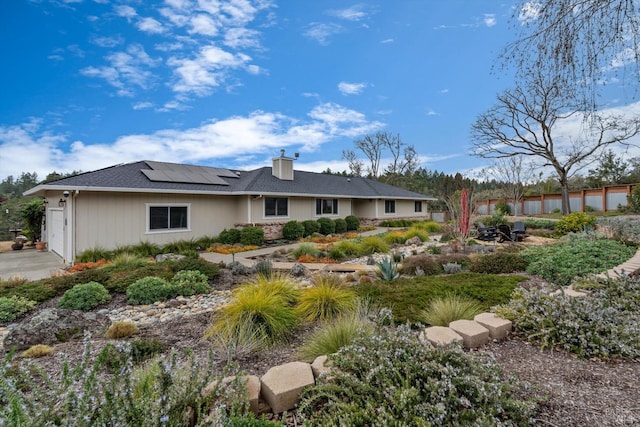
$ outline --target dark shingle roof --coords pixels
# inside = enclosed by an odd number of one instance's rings
[[[49,189],[144,192],[193,193],[228,194],[232,195],[247,194],[299,195],[320,196],[341,196],[353,198],[395,198],[431,200],[431,197],[375,181],[359,177],[350,177],[301,171],[294,171],[294,181],[281,180],[272,175],[270,166],[248,171],[233,171],[216,168],[209,168],[210,173],[216,173],[227,185],[181,182],[151,181],[143,171],[164,166],[170,168],[176,164],[140,161],[132,163],[118,165],[61,179],[50,183],[40,185],[28,191],[27,194],[34,194]],[[198,167],[199,171],[204,167]]]

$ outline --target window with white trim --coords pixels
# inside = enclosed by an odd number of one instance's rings
[[[397,212],[396,211],[395,200],[385,200],[385,214],[389,214]]]
[[[415,201],[415,205],[414,210],[415,213],[421,213],[422,211],[422,201]]]
[[[288,216],[288,198],[265,197],[264,202],[264,213],[265,217],[284,216]]]
[[[338,199],[316,199],[316,215],[338,215]]]
[[[187,230],[189,227],[189,205],[148,205],[148,227],[149,231],[178,230]]]

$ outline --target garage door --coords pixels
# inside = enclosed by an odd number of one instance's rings
[[[64,258],[64,221],[63,210],[49,210],[48,235],[49,249]]]

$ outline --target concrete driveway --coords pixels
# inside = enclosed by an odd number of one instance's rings
[[[61,258],[52,252],[39,252],[32,248],[27,248],[17,251],[9,251],[0,253],[0,279],[5,280],[17,277],[23,278],[29,280],[37,280],[51,276],[54,273],[61,271],[65,266]]]

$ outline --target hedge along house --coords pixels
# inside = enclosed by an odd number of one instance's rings
[[[263,227],[266,239],[278,238],[284,223],[294,220],[301,221],[323,217],[338,218],[355,215],[365,222],[374,222],[386,219],[405,218],[427,218],[426,203],[434,198],[364,178],[294,171],[293,158],[285,157],[283,149],[281,156],[274,158],[272,166],[245,171],[150,161],[143,161],[113,166],[39,185],[24,194],[45,196],[47,206],[43,236],[48,242],[48,250],[57,253],[66,263],[73,263],[77,255],[88,249],[97,248],[110,249],[147,242],[162,245],[175,241],[196,239],[206,236],[216,236],[225,229],[250,225]]]

